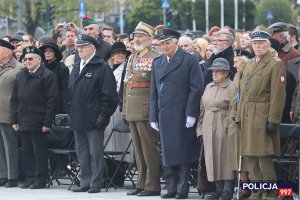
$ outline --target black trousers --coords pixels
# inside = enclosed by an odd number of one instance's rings
[[[26,176],[30,177],[34,177],[36,182],[37,181],[43,183],[45,183],[47,179],[48,171],[48,164],[47,145],[46,134],[41,132],[27,131],[22,131],[21,133],[22,145],[22,155],[24,163],[24,167]]]
[[[191,170],[191,164],[179,164],[181,165],[165,166],[164,167],[164,171],[166,183],[166,185],[168,193],[176,193],[182,195],[187,195],[189,191],[189,187],[188,182],[190,176]]]

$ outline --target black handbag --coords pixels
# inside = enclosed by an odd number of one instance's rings
[[[68,128],[70,124],[70,115],[68,114],[57,114],[55,117],[54,122],[54,126],[57,126],[64,127]]]
[[[68,148],[70,144],[74,137],[73,130],[69,128],[70,117],[69,114],[57,114],[55,117],[54,123],[49,132],[47,135],[47,144],[48,148]]]
[[[213,182],[209,182],[207,178],[207,174],[205,162],[204,153],[204,145],[202,142],[201,147],[199,159],[198,168],[197,185],[197,189],[199,193],[207,193],[212,192],[216,190],[215,184]]]

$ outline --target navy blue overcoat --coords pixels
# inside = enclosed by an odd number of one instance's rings
[[[163,165],[168,166],[180,164],[190,163],[198,160],[200,149],[199,141],[196,136],[196,124],[191,128],[186,128],[186,117],[190,116],[198,118],[200,109],[200,100],[204,89],[203,76],[196,56],[178,47],[178,49],[168,63],[166,55],[162,55],[153,60],[151,87],[150,118],[150,122],[158,122],[161,144]]]

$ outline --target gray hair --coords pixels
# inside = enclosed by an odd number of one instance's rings
[[[283,31],[285,32],[280,32],[280,35],[284,37],[287,41],[290,41],[290,36],[288,32],[289,31]]]
[[[193,43],[193,41],[190,37],[186,36],[181,36],[179,39],[179,40],[186,39],[188,40],[190,45],[194,44]]]
[[[234,35],[233,37],[232,33],[223,31],[219,31],[217,34],[220,36],[221,35],[225,35],[228,40],[231,46],[232,45],[234,44]]]
[[[248,57],[244,56],[240,56],[239,58],[243,60],[245,63],[249,62],[250,59]]]

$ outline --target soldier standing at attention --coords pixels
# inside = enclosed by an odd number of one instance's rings
[[[271,37],[267,32],[256,30],[251,34],[252,42],[252,46],[256,57],[247,64],[240,82],[240,102],[237,110],[236,123],[240,125],[241,133],[241,138],[240,143],[242,156],[246,156],[246,160],[245,164],[252,182],[275,182],[277,179],[272,156],[280,154],[280,144],[279,125],[282,119],[283,111],[285,102],[286,92],[285,88],[286,80],[286,72],[284,64],[279,58],[273,56],[269,49],[270,43],[269,38]],[[258,190],[252,192],[250,199],[274,199],[277,194],[277,190],[269,191]]]
[[[129,123],[130,130],[131,130],[136,162],[139,175],[135,190],[128,192],[127,195],[150,196],[160,196],[160,165],[159,152],[157,147],[158,145],[158,135],[156,131],[152,129],[149,123],[150,92],[152,63],[153,59],[159,55],[151,47],[153,32],[154,28],[147,24],[142,22],[140,22],[135,29],[133,33],[134,35],[134,47],[137,51],[130,56],[127,66],[125,78],[123,105],[123,114],[125,118]]]

